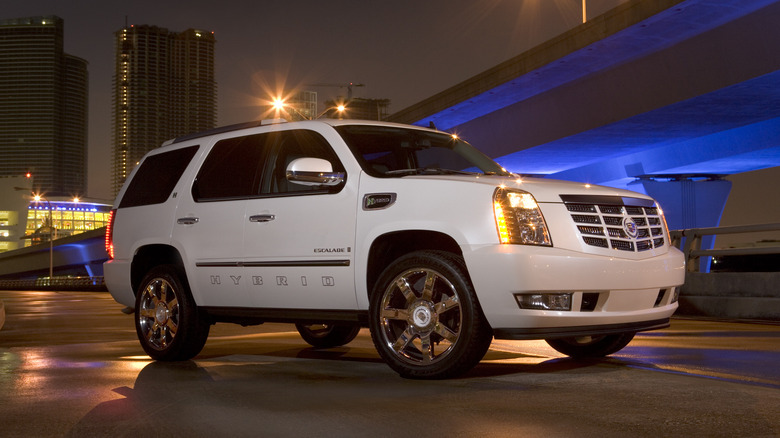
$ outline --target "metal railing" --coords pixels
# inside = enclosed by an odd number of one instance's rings
[[[673,245],[681,249],[685,253],[687,272],[698,272],[700,264],[698,262],[701,257],[712,257],[723,256],[780,254],[780,246],[747,247],[718,249],[701,249],[702,237],[707,236],[726,234],[741,234],[763,232],[780,231],[780,223],[722,227],[701,228],[669,231]]]
[[[0,280],[0,290],[106,290],[104,277],[100,276],[88,277],[56,276],[51,278],[47,277],[42,277],[35,279],[18,279]]]

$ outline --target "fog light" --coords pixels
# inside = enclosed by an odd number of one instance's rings
[[[673,303],[677,302],[679,300],[679,296],[681,287],[680,288],[679,286],[674,288],[674,292],[672,302]]]
[[[541,293],[539,294],[516,294],[515,297],[520,309],[541,310],[571,311],[572,293]]]

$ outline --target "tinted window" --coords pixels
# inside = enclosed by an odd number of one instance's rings
[[[343,138],[366,172],[374,176],[385,177],[399,177],[417,174],[440,174],[470,172],[507,175],[507,172],[491,159],[467,143],[454,136],[444,133],[395,127],[360,125],[344,125],[335,128]]]
[[[192,189],[193,198],[197,201],[241,198],[254,196],[258,194],[263,167],[270,147],[274,142],[275,133],[269,133],[228,139],[220,141],[215,144],[202,166],[197,176]]]
[[[176,184],[197,150],[199,146],[192,146],[146,157],[130,183],[120,203],[119,208],[163,203],[167,200]]]

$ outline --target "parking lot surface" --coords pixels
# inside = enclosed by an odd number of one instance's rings
[[[326,350],[311,349],[290,324],[270,324],[250,327],[216,324],[205,348],[194,360],[181,363],[154,363],[144,356],[135,334],[132,317],[120,312],[121,308],[106,293],[1,291],[7,317],[0,334],[0,427],[2,436],[332,436],[336,437],[475,436],[483,437],[526,436],[607,437],[616,436],[731,436],[780,437],[780,324],[674,319],[669,329],[639,334],[627,348],[609,358],[578,362],[561,356],[542,341],[494,341],[484,360],[463,378],[441,381],[402,380],[381,361],[365,328],[355,341],[343,347]]]

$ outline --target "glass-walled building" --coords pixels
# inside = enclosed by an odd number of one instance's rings
[[[69,200],[54,200],[47,201],[41,200],[37,201],[32,200],[27,208],[27,212],[24,245],[27,246],[48,241],[51,233],[50,224],[53,224],[53,235],[54,239],[70,236],[104,227],[108,224],[111,207],[110,204]],[[49,218],[51,214],[51,223]]]
[[[50,237],[57,239],[101,228],[107,225],[112,202],[93,199],[78,199],[46,195],[35,197],[37,191],[32,188],[32,178],[24,176],[17,177],[0,177],[0,252],[18,249],[40,243],[48,242]]]
[[[37,188],[51,194],[68,195],[83,195],[86,189],[87,151],[88,77],[87,61],[64,52],[64,21],[55,15],[0,20],[0,176],[13,177],[30,172]]]
[[[26,210],[30,202],[32,190],[32,183],[31,179],[24,176],[0,176],[0,252],[3,252],[20,248],[24,246],[24,242],[26,219]]]

